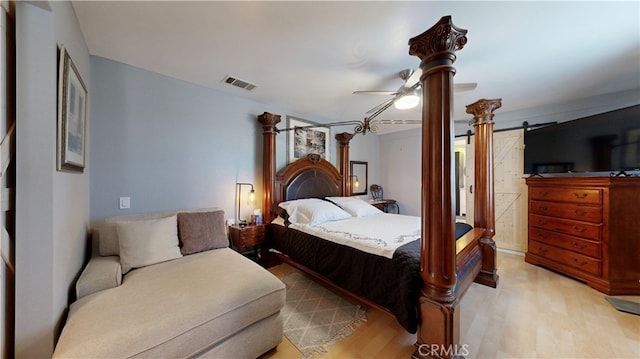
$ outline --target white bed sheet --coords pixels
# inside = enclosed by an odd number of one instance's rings
[[[323,223],[315,226],[292,224],[288,227],[334,242],[352,247],[365,252],[388,258],[392,258],[395,251],[398,247],[420,238],[420,217],[383,213],[364,217],[353,217],[348,219]]]

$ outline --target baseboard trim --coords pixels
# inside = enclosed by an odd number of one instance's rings
[[[508,249],[498,248],[497,247],[497,251],[499,252],[508,253],[506,254],[511,254],[523,257],[526,255],[524,254],[526,253],[522,252]]]

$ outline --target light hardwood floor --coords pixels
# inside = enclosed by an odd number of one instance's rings
[[[605,299],[605,295],[577,281],[543,268],[525,263],[522,256],[498,252],[498,271],[501,281],[496,289],[473,284],[463,298],[460,305],[461,327],[461,344],[466,344],[469,351],[467,358],[640,358],[640,316],[618,312]],[[363,306],[368,311],[368,322],[345,340],[328,347],[329,352],[318,358],[409,358],[414,349],[415,335],[406,332],[392,317],[377,310]],[[274,350],[261,357],[267,359],[298,358],[302,355],[285,337],[283,342]],[[277,276],[281,277],[297,269],[283,264],[269,269]],[[639,296],[627,296],[622,298],[639,302]]]

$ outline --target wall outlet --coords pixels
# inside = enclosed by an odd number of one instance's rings
[[[119,200],[119,209],[130,209],[130,197],[120,197]]]

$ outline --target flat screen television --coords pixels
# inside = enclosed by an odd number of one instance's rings
[[[526,131],[524,137],[525,146],[524,157],[524,173],[530,174],[559,173],[582,173],[605,172],[636,171],[640,169],[640,104],[622,109]]]

